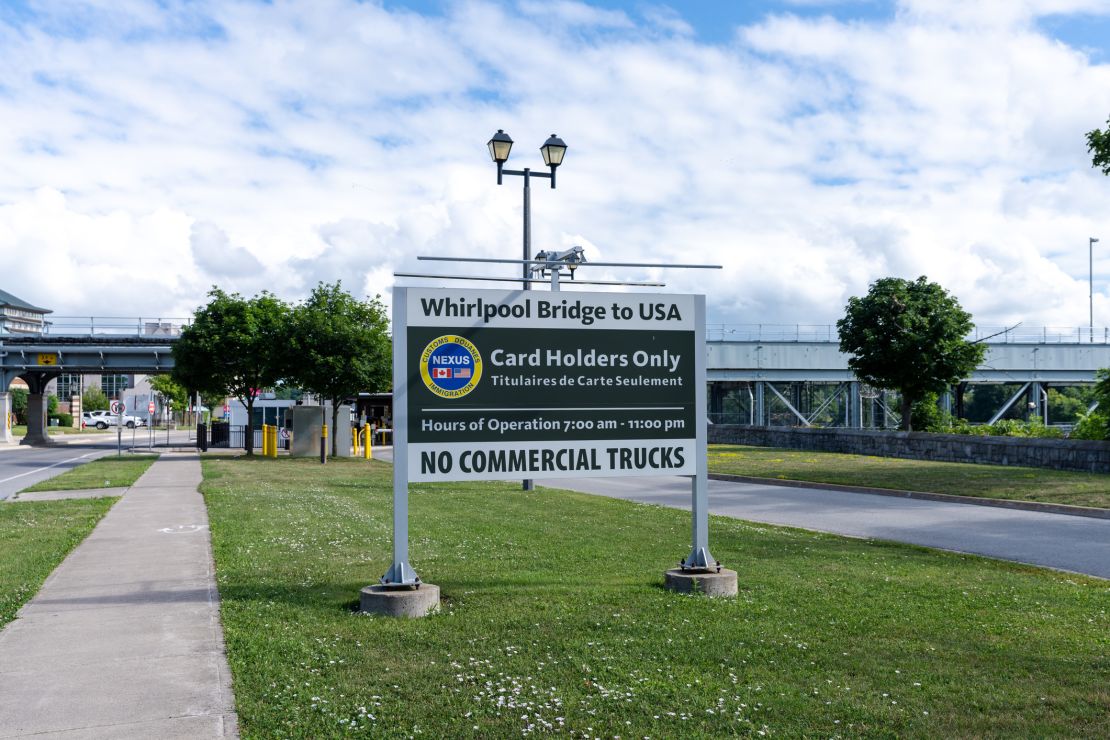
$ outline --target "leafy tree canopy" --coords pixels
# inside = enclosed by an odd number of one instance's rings
[[[290,307],[267,291],[249,299],[214,288],[209,293],[209,303],[195,311],[193,323],[184,329],[173,349],[175,367],[171,377],[191,392],[198,391],[207,396],[217,395],[237,397],[248,408],[248,418],[253,418],[253,403],[259,391],[276,383],[283,375],[288,363],[289,345]],[[253,434],[246,434],[248,456],[253,453]]]
[[[12,411],[18,419],[25,423],[29,396],[29,391],[25,388],[13,388],[10,390],[12,402]],[[4,421],[0,418],[0,422]]]
[[[165,400],[169,401],[173,408],[178,409],[184,408],[188,403],[188,394],[185,387],[173,380],[172,376],[168,375],[156,375],[150,379],[150,384],[153,391],[161,395]]]
[[[333,405],[332,427],[337,423],[338,406],[340,402],[361,392],[373,392],[388,389],[391,383],[392,353],[387,311],[377,296],[371,300],[358,300],[342,289],[339,281],[333,284],[319,283],[306,302],[293,310],[293,329],[290,340],[292,365],[286,375],[291,382],[325,399],[331,400]],[[332,434],[333,454],[338,437]]]
[[[962,309],[957,300],[939,285],[923,276],[914,281],[897,278],[883,278],[872,284],[866,296],[849,298],[844,318],[837,322],[841,351],[851,355],[849,366],[862,381],[877,387],[899,391],[902,399],[902,429],[912,430],[911,406],[929,393],[939,393],[968,375],[982,359],[986,347],[965,340],[972,327],[972,316]]]
[[[1096,129],[1087,133],[1088,150],[1092,157],[1092,166],[1101,169],[1104,175],[1110,176],[1110,119],[1108,118],[1106,131]]]
[[[94,385],[86,388],[83,393],[81,407],[83,412],[102,410],[108,410],[110,405],[109,399],[100,387]]]

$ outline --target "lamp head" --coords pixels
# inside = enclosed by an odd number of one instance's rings
[[[566,144],[553,133],[544,143],[541,147],[541,151],[545,164],[553,169],[561,165],[567,148]]]
[[[500,129],[498,130],[487,143],[493,161],[499,164],[504,163],[508,159],[513,142],[510,136]]]

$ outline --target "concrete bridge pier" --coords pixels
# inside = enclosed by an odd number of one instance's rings
[[[0,392],[0,444],[8,444],[13,443],[14,439],[9,426],[13,407],[12,394],[6,389]]]
[[[45,392],[46,386],[52,378],[51,374],[40,372],[27,372],[21,376],[27,384],[29,389],[27,412],[28,430],[20,445],[46,445],[57,444],[48,436],[47,429],[48,400]]]
[[[16,371],[6,370],[0,370],[0,444],[10,444],[15,441],[9,425],[14,406],[13,398],[9,388],[17,376]],[[0,361],[4,355],[0,353]]]

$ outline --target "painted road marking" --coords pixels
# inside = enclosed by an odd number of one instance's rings
[[[55,463],[51,465],[22,473],[4,479],[0,479],[0,483],[4,483],[29,475],[54,468],[67,463],[77,461],[98,453],[94,452],[91,452],[77,457]]]

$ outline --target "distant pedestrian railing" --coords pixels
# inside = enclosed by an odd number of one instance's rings
[[[1088,327],[1027,327],[1019,325],[1013,327],[993,326],[976,326],[968,336],[968,340],[993,344],[1075,344],[1079,343],[1110,344],[1110,328],[1096,327],[1093,331]],[[764,342],[840,342],[835,324],[708,324],[706,336],[709,341]]]
[[[42,333],[52,336],[89,336],[93,335],[165,337],[170,338],[179,336],[182,328],[191,323],[191,318],[134,317],[50,316]]]

